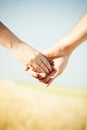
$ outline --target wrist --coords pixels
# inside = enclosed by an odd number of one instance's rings
[[[68,59],[69,55],[67,55],[67,53],[66,48],[62,45],[64,44],[56,44],[56,45],[52,47],[47,49],[44,51],[43,50],[43,54],[47,56],[49,59],[53,59],[61,57],[67,57]]]
[[[58,45],[58,49],[60,50],[60,54],[63,54],[67,56],[68,57],[70,57],[72,52],[73,52],[74,48],[68,44],[67,45],[65,41],[63,44],[63,41],[62,43]]]
[[[25,47],[27,46],[24,42],[20,41],[16,42],[15,43],[10,49],[9,49],[14,56],[21,62],[22,62],[24,65],[26,61],[24,61],[25,57],[24,56],[26,49]]]
[[[2,45],[8,49],[10,50],[14,50],[20,45],[21,41],[18,37],[9,30],[4,24],[0,22],[0,41],[1,45]]]
[[[15,52],[16,51],[20,48],[20,45],[21,47],[24,43],[20,40],[12,40],[10,45],[8,49],[11,51]]]

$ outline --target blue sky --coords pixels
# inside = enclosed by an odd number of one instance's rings
[[[75,24],[87,11],[87,0],[0,0],[0,20],[12,31],[20,38],[33,47],[41,51],[57,43],[58,40],[72,28]],[[53,84],[57,83],[58,85],[65,86],[69,86],[86,87],[87,89],[87,57],[86,59],[87,51],[87,41],[86,41],[76,49],[73,53],[71,57],[68,65],[66,69],[63,74],[56,79],[53,83]],[[29,73],[24,71],[24,66],[5,48],[1,46],[0,47],[0,79],[8,79],[21,80],[25,81],[38,83],[38,81],[32,78],[29,74]]]

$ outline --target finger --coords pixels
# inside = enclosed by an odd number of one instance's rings
[[[51,75],[55,73],[53,71],[51,74],[46,76],[45,78],[41,79],[39,79],[39,82],[41,82],[47,85],[48,83],[51,79]]]
[[[46,84],[45,82],[45,87],[47,87],[54,81],[56,77],[54,78],[50,78],[48,82]]]
[[[38,73],[35,72],[30,69],[29,71],[32,77],[37,78],[38,78]]]
[[[40,80],[38,81],[45,84],[45,87],[47,87],[51,84],[54,79],[51,79],[51,77],[47,83]]]
[[[28,65],[25,66],[25,71],[28,71],[30,68],[29,69]]]
[[[47,87],[55,80],[51,78],[48,82],[47,84],[46,82],[46,87]]]
[[[40,73],[44,73],[43,69],[37,64],[36,63],[32,63],[34,64],[30,65],[30,69],[36,72]]]
[[[61,74],[58,72],[57,72],[52,76],[51,76],[50,80],[48,80],[47,84],[46,82],[46,87],[48,87],[56,78],[57,77]]]
[[[41,79],[46,78],[46,73],[38,73],[38,79],[41,80]]]
[[[46,84],[46,87],[48,87],[54,80],[59,74],[59,72],[55,70],[49,75],[48,76],[48,77],[40,80],[40,82],[42,82]]]
[[[43,73],[43,72],[49,74],[50,73],[50,71],[47,66],[49,66],[49,62],[46,60],[46,58],[44,58],[44,56],[42,56],[42,59],[36,60],[35,63],[29,65],[28,64],[26,65],[25,71],[28,71],[29,70],[29,67],[32,67],[32,69],[33,71],[42,72]],[[43,60],[46,60],[47,61],[47,63],[45,62],[45,65]],[[51,67],[51,70],[52,70],[52,67]],[[42,59],[44,59],[42,60]],[[52,66],[50,65],[50,66]]]
[[[50,72],[47,66],[48,65],[45,65],[43,61],[41,60],[43,59],[39,59],[38,63],[37,64],[40,71],[45,73],[49,74]]]
[[[52,71],[52,67],[50,63],[46,58],[44,55],[41,59],[42,62],[50,72]]]
[[[42,82],[46,84],[48,83],[51,78],[51,75],[52,77],[55,73],[55,70],[51,72],[52,73],[46,76],[48,77],[41,79],[40,78],[40,82]]]
[[[38,67],[35,67],[38,65],[35,64],[33,65],[32,65],[29,67],[31,75],[34,77],[39,79],[46,78],[46,73],[44,73],[42,69]],[[26,66],[26,71],[28,68],[28,66]],[[37,73],[36,76],[35,73]],[[37,74],[39,75],[37,76],[36,77]]]
[[[39,64],[40,70],[41,70],[45,73],[49,74],[50,72],[50,71],[45,64],[41,61],[41,64]]]
[[[47,74],[43,73],[34,72],[31,68],[29,72],[30,72],[30,73],[34,78],[41,79],[46,77],[46,75]]]
[[[49,74],[50,73],[48,69],[42,62],[43,61],[39,61],[36,63],[32,63],[34,64],[30,65],[30,68],[34,71],[38,72],[39,73]],[[45,77],[45,76],[44,75],[44,77]]]

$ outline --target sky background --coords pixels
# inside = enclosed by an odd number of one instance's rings
[[[37,49],[41,51],[56,44],[58,40],[70,30],[79,20],[87,11],[87,0],[0,0],[0,20],[14,33],[21,39],[25,41],[28,44]],[[53,83],[53,84],[57,84],[61,86],[67,86],[80,87],[87,88],[87,41],[86,41],[77,48],[73,53],[70,59],[69,63],[67,67],[61,76],[58,77]],[[25,72],[24,69],[24,65],[23,65],[5,48],[1,46],[0,47],[0,79],[14,80],[18,80],[31,82],[38,83],[38,81],[30,76],[29,72]]]

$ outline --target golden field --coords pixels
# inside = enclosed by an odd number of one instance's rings
[[[0,130],[87,130],[87,89],[78,89],[54,87],[44,88],[43,86],[30,84],[26,83],[12,81],[8,81],[4,80],[2,81],[0,81]]]

